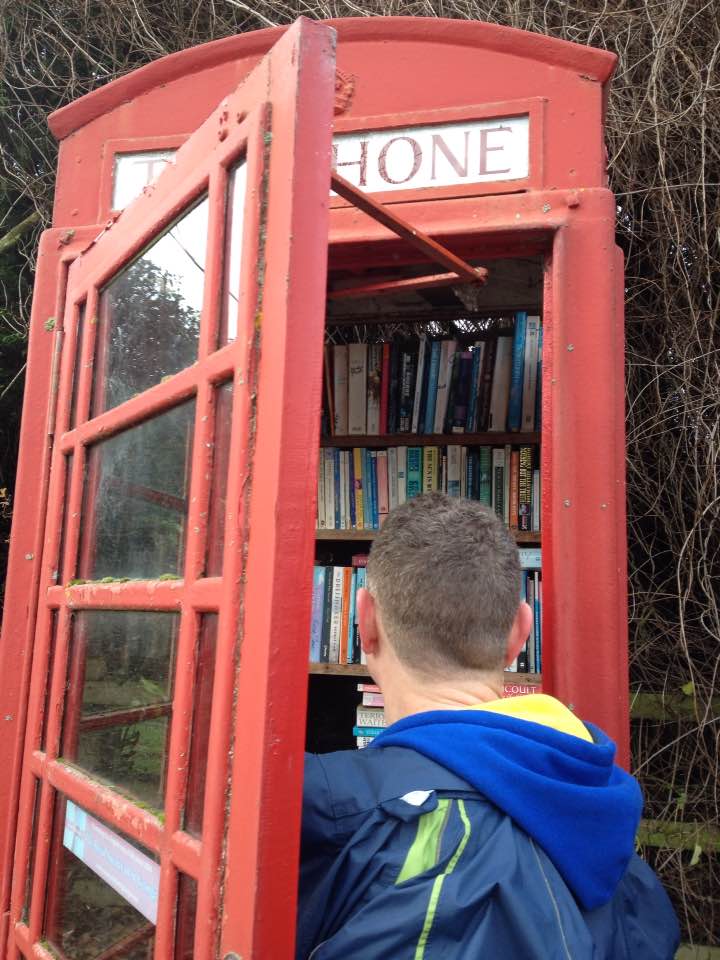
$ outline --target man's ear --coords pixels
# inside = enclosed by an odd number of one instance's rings
[[[519,604],[507,641],[505,659],[505,666],[510,666],[523,648],[530,634],[533,624],[533,614],[529,605],[524,600]]]
[[[376,654],[378,650],[378,643],[379,637],[376,606],[375,599],[366,588],[359,588],[356,595],[356,608],[361,647],[366,656]]]

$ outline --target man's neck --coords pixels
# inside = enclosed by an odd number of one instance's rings
[[[387,725],[408,716],[428,711],[437,710],[466,709],[477,704],[500,699],[502,695],[502,678],[487,673],[487,675],[456,678],[449,680],[426,682],[405,677],[401,678],[386,678],[382,685],[385,707],[385,718]]]

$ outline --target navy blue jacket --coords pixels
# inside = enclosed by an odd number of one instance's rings
[[[634,854],[634,839],[641,808],[640,792],[634,779],[614,765],[614,744],[588,723],[595,741],[591,743],[536,723],[482,711],[454,710],[423,713],[391,725],[368,749],[306,757],[298,927],[297,960],[578,960],[672,960],[679,941],[678,925],[668,898],[651,869]]]

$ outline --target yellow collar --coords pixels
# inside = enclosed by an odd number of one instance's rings
[[[548,726],[560,732],[592,742],[592,737],[583,723],[565,706],[561,702],[546,694],[529,694],[522,696],[506,698],[475,705],[471,708],[497,713]]]

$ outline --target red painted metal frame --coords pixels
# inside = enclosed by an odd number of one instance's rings
[[[58,792],[147,847],[161,859],[161,883],[154,955],[158,960],[172,957],[178,870],[199,881],[194,957],[210,959],[219,947],[249,956],[291,956],[293,941],[303,734],[295,719],[305,711],[305,686],[287,680],[305,670],[310,584],[295,574],[312,566],[314,497],[319,411],[334,58],[334,33],[328,28],[300,20],[234,95],[230,95],[178,154],[177,162],[70,268],[64,345],[50,478],[27,722],[7,948],[9,955],[48,956],[40,944],[45,903],[54,897],[46,884]],[[58,758],[64,714],[65,682],[74,609],[180,610],[180,619],[164,821]],[[65,576],[72,578],[78,553],[87,447],[194,395],[196,411],[184,578],[180,581],[56,586],[67,454],[74,454],[65,528]],[[89,420],[97,324],[92,322],[102,285],[203,191],[210,194],[210,222],[198,363],[115,409]],[[182,819],[192,707],[198,615],[202,611],[220,613],[202,840],[183,833]],[[238,340],[216,350],[228,169],[243,155],[248,169]],[[203,578],[212,457],[214,389],[227,380],[235,384],[223,578]],[[41,790],[29,921],[21,923],[36,782]],[[261,824],[289,782],[296,803],[282,799],[282,821],[270,844]],[[255,790],[257,821],[241,829],[236,809]],[[220,921],[218,875],[225,852],[225,892],[234,909]],[[299,758],[290,776],[285,758],[270,748],[280,738]],[[79,348],[76,427],[70,423],[74,368]],[[76,345],[78,304],[87,302],[82,345]],[[257,713],[259,690],[284,709]],[[269,278],[291,276],[290,283],[258,284],[260,271]],[[228,759],[232,751],[237,792],[230,789]],[[46,685],[51,642],[54,647],[49,694]],[[285,922],[278,923],[278,903],[286,906]],[[283,456],[277,457],[277,436],[283,437]],[[47,710],[46,743],[39,738]],[[279,848],[286,868],[277,873]],[[232,816],[225,820],[228,793]]]

